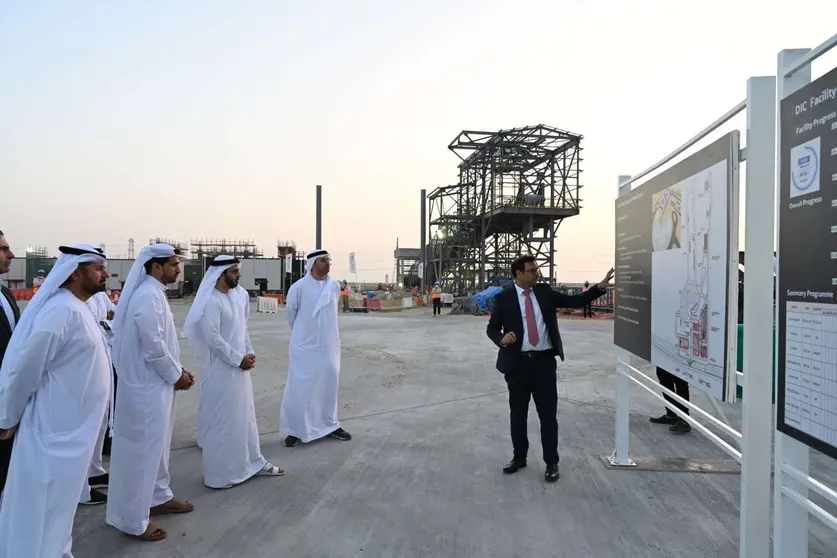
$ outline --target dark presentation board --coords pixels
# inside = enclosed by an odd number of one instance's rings
[[[777,428],[782,432],[837,459],[837,68],[782,100],[780,118],[781,156],[779,206],[778,328],[778,373]]]
[[[730,258],[733,251],[737,262],[737,196],[739,149],[739,133],[734,131],[617,199],[615,213],[616,219],[614,329],[614,343],[633,354],[686,380],[691,384],[721,400],[727,400],[729,334],[731,329],[727,310],[731,295],[737,300],[737,288],[731,293],[729,287],[731,269],[738,273]]]

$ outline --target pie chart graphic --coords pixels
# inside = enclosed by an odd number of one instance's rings
[[[820,138],[818,137],[793,148],[790,153],[791,181],[790,197],[794,197],[809,194],[819,191]]]

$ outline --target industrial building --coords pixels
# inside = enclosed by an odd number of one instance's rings
[[[212,258],[220,254],[229,254],[241,259],[241,286],[253,294],[269,292],[286,292],[292,282],[300,278],[304,271],[304,253],[298,252],[295,243],[288,241],[277,241],[277,258],[265,258],[262,251],[251,241],[220,240],[181,242],[158,237],[149,239],[149,243],[168,243],[181,251],[181,274],[176,283],[170,287],[170,296],[183,296],[195,293]],[[12,259],[10,273],[0,276],[2,283],[12,289],[30,289],[37,270],[42,270],[48,275],[57,258],[50,256],[46,248],[38,247],[28,250],[23,256]],[[135,258],[114,258],[108,260],[108,269],[110,276],[107,281],[107,288],[112,291],[121,290]],[[128,251],[133,255],[133,241]]]

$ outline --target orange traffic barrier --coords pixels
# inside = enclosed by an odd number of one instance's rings
[[[30,289],[10,289],[16,301],[26,301],[31,300],[34,293],[34,289],[28,288]]]
[[[261,296],[278,299],[277,300],[278,304],[282,305],[285,304],[285,295],[281,294],[269,293],[265,293],[265,294]]]
[[[376,311],[381,311],[381,304],[380,300],[375,299],[363,298],[363,305],[367,312]]]

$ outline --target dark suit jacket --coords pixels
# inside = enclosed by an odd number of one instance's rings
[[[12,334],[12,331],[5,312],[0,306],[0,362],[1,364]],[[10,304],[14,314],[15,320],[15,324],[17,324],[20,318],[20,310],[10,290],[4,286],[0,286],[1,293]]]
[[[0,492],[2,492],[6,481],[14,440],[14,437],[9,440],[0,440]],[[2,364],[3,359],[12,335],[12,331],[10,326],[4,309],[0,306],[0,364]],[[15,324],[19,323],[20,315],[20,310],[10,290],[4,286],[0,286],[0,295],[6,298],[10,305],[14,314]]]
[[[504,374],[509,374],[514,370],[520,356],[524,333],[523,320],[518,299],[518,295],[514,284],[509,284],[496,295],[487,329],[487,335],[499,348],[496,368]],[[597,285],[578,295],[566,295],[553,290],[549,285],[540,283],[534,286],[532,290],[540,308],[553,349],[553,355],[564,359],[564,352],[557,322],[557,309],[562,308],[580,308],[605,294]],[[504,335],[510,331],[515,333],[516,342],[503,348],[501,342]]]

